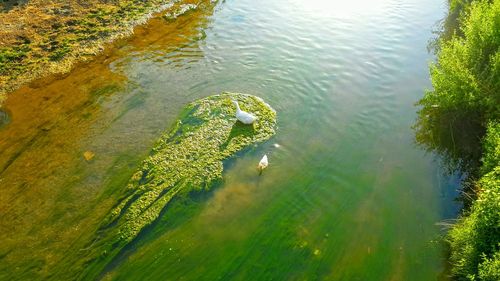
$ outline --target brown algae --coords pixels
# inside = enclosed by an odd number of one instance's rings
[[[84,273],[83,278],[92,278],[104,268],[122,248],[134,239],[144,228],[152,223],[159,217],[161,212],[174,197],[195,190],[208,189],[216,182],[222,178],[223,166],[223,161],[229,158],[239,151],[253,144],[267,140],[275,134],[276,114],[274,110],[259,98],[254,96],[234,93],[225,93],[218,95],[214,95],[188,104],[182,112],[178,120],[170,131],[162,136],[153,149],[150,156],[142,163],[142,167],[134,174],[127,185],[127,192],[123,199],[112,210],[101,226],[97,236],[102,238],[101,242],[95,241],[89,246],[100,252],[88,255],[91,264]],[[230,99],[237,100],[243,109],[256,115],[258,119],[251,125],[244,125],[236,120],[234,107]],[[97,260],[91,261],[97,255],[101,256]]]

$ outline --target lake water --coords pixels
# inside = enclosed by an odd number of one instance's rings
[[[433,58],[426,48],[437,22],[445,16],[446,4],[431,0],[265,0],[230,1],[205,4],[172,22],[158,17],[136,30],[132,37],[115,42],[93,61],[79,64],[69,74],[42,79],[11,94],[5,105],[9,122],[0,127],[0,242],[0,280],[74,279],[80,268],[71,263],[94,238],[96,228],[119,198],[128,179],[162,133],[169,128],[184,105],[193,100],[224,91],[238,92],[259,95],[278,112],[278,133],[270,140],[226,162],[223,183],[206,192],[177,200],[167,207],[160,219],[145,231],[105,268],[100,277],[107,280],[446,280],[446,250],[442,241],[443,230],[439,223],[456,216],[459,204],[454,201],[458,178],[445,175],[436,156],[419,148],[414,142],[415,103],[430,86],[428,64]],[[267,153],[270,165],[260,177],[255,167],[261,157]]]

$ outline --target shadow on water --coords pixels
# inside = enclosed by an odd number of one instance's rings
[[[222,150],[226,148],[234,137],[250,137],[255,134],[255,131],[253,125],[247,125],[237,121],[233,126],[227,139],[220,147]]]
[[[481,140],[485,133],[485,129],[480,122],[480,116],[476,113],[449,109],[443,110],[437,106],[435,107],[424,106],[419,112],[416,124],[414,125],[416,142],[429,152],[434,152],[440,155],[442,160],[443,165],[448,174],[459,172],[463,173],[462,188],[462,194],[459,198],[466,208],[471,199],[473,186],[472,183],[478,176],[482,152]]]
[[[436,24],[433,32],[435,36],[429,40],[428,49],[431,53],[432,51],[435,55],[439,50],[439,43],[442,39],[446,41],[452,38],[453,35],[463,36],[463,31],[459,28],[460,18],[461,13],[464,11],[464,7],[466,2],[471,2],[468,0],[463,2],[459,1],[455,1],[456,5],[453,9],[449,9],[447,16],[438,22]],[[450,0],[447,1],[450,2]]]
[[[9,122],[10,124],[10,115],[7,111],[0,108],[0,129],[7,125]]]
[[[477,112],[456,108],[448,108],[444,109],[437,105],[430,105],[422,103],[423,107],[418,112],[417,120],[414,126],[416,142],[429,152],[437,152],[441,157],[443,165],[448,174],[459,172],[462,173],[461,193],[460,200],[467,209],[475,192],[471,192],[474,187],[472,184],[479,175],[479,170],[481,163],[482,148],[481,141],[486,132],[482,120],[482,116]],[[459,26],[462,14],[470,1],[448,1],[448,6],[453,4],[449,2],[453,2],[454,6],[448,9],[448,15],[437,23],[433,32],[435,36],[429,41],[428,50],[436,55],[440,50],[440,42],[449,40],[456,36],[463,36],[463,32]]]

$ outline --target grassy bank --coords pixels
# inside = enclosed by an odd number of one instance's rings
[[[87,60],[102,50],[106,43],[118,38],[131,34],[133,27],[144,22],[156,12],[170,10],[169,14],[176,15],[200,1],[194,0],[128,0],[124,1],[112,0],[67,1],[55,0],[32,0],[28,1],[0,1],[0,106],[7,93],[28,82],[49,74],[68,72],[75,62]]]
[[[458,18],[458,27],[451,34],[447,31],[438,43],[437,54],[437,62],[430,67],[433,90],[428,92],[420,102],[421,108],[417,125],[417,140],[431,149],[442,153],[451,169],[460,169],[466,173],[467,177],[463,193],[465,198],[466,206],[459,220],[449,232],[448,239],[450,245],[452,273],[457,280],[500,280],[500,50],[500,0],[463,1],[453,0],[450,4],[450,16]]]
[[[483,159],[483,175],[475,184],[477,191],[477,199],[474,201],[470,210],[466,211],[460,220],[451,230],[449,234],[449,240],[451,248],[451,258],[453,274],[460,280],[500,280],[500,167],[499,163],[500,159],[500,123],[491,123],[488,127],[488,131],[484,141],[484,145],[485,155]]]

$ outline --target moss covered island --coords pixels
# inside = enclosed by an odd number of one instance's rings
[[[92,279],[130,242],[147,226],[156,220],[162,211],[175,196],[186,196],[189,192],[209,188],[222,179],[223,161],[245,148],[268,139],[275,134],[276,112],[259,98],[254,96],[234,93],[224,93],[202,99],[187,105],[172,129],[161,138],[153,149],[151,154],[143,163],[141,168],[133,175],[128,184],[126,196],[113,208],[98,232],[96,240],[89,245],[87,258],[91,266],[85,267],[84,279]],[[230,99],[237,100],[243,109],[254,114],[258,118],[253,125],[244,125],[235,119],[235,108]]]

